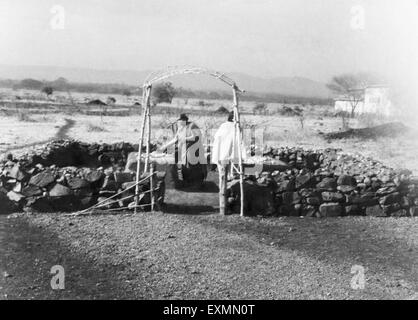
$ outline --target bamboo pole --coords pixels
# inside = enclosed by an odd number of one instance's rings
[[[135,183],[135,184],[117,193],[110,197],[105,199],[106,200],[101,201],[94,205],[90,207],[79,212],[80,213],[82,213],[95,208],[108,201],[127,191],[128,190],[132,189],[134,187],[138,188],[138,185],[149,178],[151,178],[148,176],[136,182]]]
[[[220,214],[225,216],[226,212],[226,201],[227,181],[227,167],[222,163],[223,164],[218,164],[219,184],[219,198]]]
[[[155,165],[151,164],[150,171],[150,197],[151,207],[151,211],[154,211],[154,193],[153,180],[154,170],[154,166]]]
[[[238,99],[237,88],[235,84],[233,87],[234,109],[234,132],[235,136],[234,137],[234,141],[237,140],[238,146],[238,150],[239,168],[238,168],[240,180],[240,217],[244,216],[244,184],[243,177],[242,152],[241,134],[240,121],[240,117],[238,107]]]
[[[150,147],[151,127],[150,108],[150,97],[151,87],[148,87],[147,96],[147,112],[146,116],[147,128],[146,147],[146,155],[144,169],[144,173],[148,172],[149,171],[150,157]]]
[[[150,102],[150,97],[152,88],[150,85],[147,89],[147,129],[146,150],[146,156],[144,168],[144,173],[149,172],[150,172],[150,191],[151,211],[155,210],[154,209],[154,202],[153,183],[154,167],[150,160],[150,154],[151,132],[151,123]],[[138,206],[137,202],[135,205]]]
[[[106,200],[103,201],[106,203],[101,202],[103,203],[102,204],[98,206],[96,206],[92,209],[97,209],[105,206],[117,203],[121,201],[129,199],[134,197],[135,195],[133,194],[126,197],[119,199],[113,200],[109,202],[105,202]],[[153,193],[153,191],[157,191],[159,189],[152,189],[145,191],[141,192],[141,196],[142,195],[149,193]],[[118,194],[118,195],[126,191],[127,190],[123,190],[122,192]],[[153,176],[149,176],[150,180],[152,177]],[[128,207],[125,208],[129,208],[129,205]],[[150,204],[151,206],[151,203]]]
[[[138,149],[137,158],[136,182],[138,182],[140,177],[140,171],[141,159],[143,140],[144,133],[146,121],[147,104],[148,98],[147,99],[148,91],[148,87],[144,86],[143,88],[142,109],[143,116],[142,119],[139,145]],[[135,191],[135,204],[138,205],[139,195],[139,186],[137,183]],[[135,206],[135,213],[137,213],[137,209]]]
[[[123,207],[119,208],[107,209],[103,210],[99,208],[95,208],[92,210],[99,210],[100,212],[104,212],[103,211],[107,213],[108,212],[120,211],[127,210],[134,208],[141,208],[149,206],[149,204],[144,204],[140,205],[136,205],[131,207]],[[96,213],[94,212],[96,211],[92,211],[88,212],[81,212],[74,214],[65,214],[65,216],[83,216]]]
[[[251,144],[250,155],[253,156],[255,155],[256,145],[255,127],[255,125],[251,125]]]

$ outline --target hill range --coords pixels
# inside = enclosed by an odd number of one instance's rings
[[[145,78],[150,74],[152,70],[144,70],[140,71],[130,70],[103,70],[83,68],[54,67],[50,66],[16,66],[0,65],[0,79],[12,79],[17,80],[27,78],[52,81],[62,76],[72,82],[97,83],[121,83],[141,86]],[[226,74],[233,79],[243,89],[249,92],[260,93],[269,93],[290,96],[328,98],[332,96],[325,84],[317,81],[302,77],[284,77],[264,78],[241,73],[232,72]],[[228,90],[224,83],[210,77],[199,75],[180,75],[169,79],[174,86],[188,89],[210,91]]]

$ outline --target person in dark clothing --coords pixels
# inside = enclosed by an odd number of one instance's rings
[[[206,161],[202,139],[201,129],[194,123],[189,121],[188,117],[182,113],[177,121],[177,130],[174,138],[160,148],[161,152],[172,145],[176,145],[176,149],[175,158],[176,164],[181,165],[181,169],[183,181],[186,185],[201,185],[205,179],[207,174]]]

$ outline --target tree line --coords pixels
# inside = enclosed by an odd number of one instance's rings
[[[126,84],[98,83],[81,83],[71,82],[61,77],[53,81],[45,81],[29,78],[21,80],[0,80],[0,87],[12,88],[17,90],[21,89],[38,90],[42,92],[47,96],[52,95],[55,91],[108,94],[118,94],[127,96],[136,95],[142,95],[142,88]],[[171,103],[173,97],[185,99],[191,99],[195,98],[199,99],[216,100],[232,100],[232,94],[227,91],[216,91],[192,90],[180,87],[176,88],[169,82],[154,85],[153,94],[156,102],[166,102]],[[332,105],[333,100],[324,98],[290,96],[273,93],[265,93],[247,92],[239,98],[244,101],[258,101],[266,103],[301,104],[324,105]]]

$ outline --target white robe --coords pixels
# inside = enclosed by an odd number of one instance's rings
[[[229,162],[238,163],[239,159],[239,153],[238,142],[237,144],[238,139],[236,139],[234,144],[234,134],[235,132],[234,127],[234,123],[229,121],[222,124],[217,131],[215,135],[212,149],[211,160],[213,164],[225,163]],[[241,143],[242,147],[242,159],[245,159],[246,152],[243,143]],[[236,137],[238,138],[239,132],[237,131]]]

